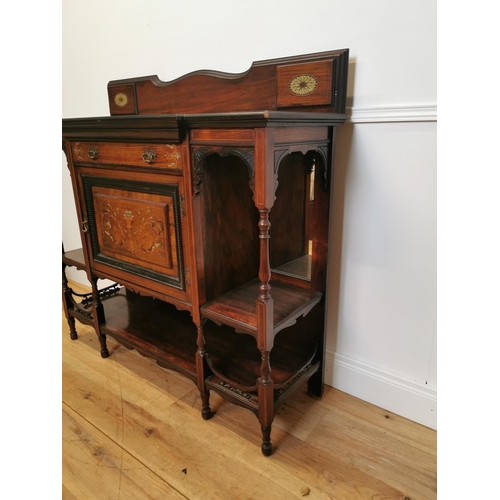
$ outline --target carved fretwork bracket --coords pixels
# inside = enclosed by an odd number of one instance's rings
[[[253,399],[252,398],[251,394],[247,392],[241,390],[232,386],[228,383],[222,380],[218,382],[219,385],[243,397],[249,400]]]
[[[328,143],[323,144],[306,144],[294,146],[286,146],[274,149],[274,157],[275,193],[278,186],[278,171],[281,163],[285,156],[294,152],[301,152],[307,159],[306,167],[310,170],[315,152],[319,154],[323,161],[322,169],[320,175],[321,187],[323,191],[327,192],[329,189],[329,173]]]
[[[330,173],[330,162],[328,156],[328,145],[321,145],[316,150],[321,156],[323,160],[323,168],[322,168],[320,181],[321,183],[321,187],[324,192],[328,192],[330,184],[329,171]]]
[[[230,155],[236,156],[242,159],[245,163],[248,169],[249,175],[249,186],[253,193],[254,191],[254,150],[249,148],[239,148],[239,149],[224,147],[211,147],[209,148],[203,147],[193,149],[193,169],[192,173],[193,179],[193,196],[199,195],[201,185],[203,181],[203,171],[204,161],[206,157],[212,154],[217,154],[222,157]]]
[[[89,318],[92,318],[92,305],[95,299],[91,293],[86,293],[82,294],[74,292],[71,288],[67,288],[72,306],[77,312]],[[117,294],[120,290],[120,286],[116,283],[100,290],[97,290],[99,303],[108,298]],[[73,297],[78,297],[82,300],[79,302]]]
[[[298,381],[312,366],[312,361],[311,361],[298,372],[289,380],[281,387],[277,390],[274,396],[276,401],[280,397]]]

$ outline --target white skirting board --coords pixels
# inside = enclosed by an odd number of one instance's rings
[[[417,382],[342,354],[326,350],[325,383],[339,390],[406,418],[436,430],[437,426],[437,392],[436,388]]]
[[[409,122],[432,121],[437,121],[437,105],[433,103],[429,104],[412,104],[396,106],[392,106],[365,108],[352,107],[347,109],[346,112],[348,119],[351,123],[373,123],[396,122]]]

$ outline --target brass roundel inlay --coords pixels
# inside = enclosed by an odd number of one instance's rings
[[[114,98],[114,101],[117,106],[122,107],[126,106],[128,99],[127,95],[123,93],[117,93]]]
[[[317,82],[316,78],[310,75],[303,74],[296,76],[290,80],[289,85],[289,89],[292,94],[299,96],[304,96],[312,93],[316,90],[317,86]]]

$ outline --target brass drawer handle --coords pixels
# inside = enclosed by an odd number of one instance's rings
[[[83,215],[82,228],[82,232],[87,233],[89,230],[87,217],[87,213],[84,213]]]
[[[154,162],[156,160],[157,156],[156,151],[153,149],[145,149],[142,155],[142,158],[145,162],[150,163]]]
[[[96,147],[89,147],[88,152],[88,157],[93,160],[97,158],[99,154],[98,148]]]

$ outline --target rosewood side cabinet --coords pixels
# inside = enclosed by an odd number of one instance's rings
[[[263,455],[272,454],[271,427],[276,410],[300,388],[315,397],[322,397],[325,348],[325,306],[332,169],[336,130],[345,120],[348,49],[255,62],[247,72],[237,75],[202,70],[166,83],[153,76],[108,82],[110,117],[62,119],[62,142],[71,176],[83,248],[63,253],[63,301],[72,339],[76,339],[75,319],[93,326],[99,338],[102,358],[107,358],[106,336],[155,360],[160,366],[180,372],[198,385],[202,418],[211,419],[210,390],[254,413],[261,425]],[[93,292],[79,297],[67,284],[65,266],[75,266],[86,271]],[[98,279],[111,279],[116,285],[98,290]]]

